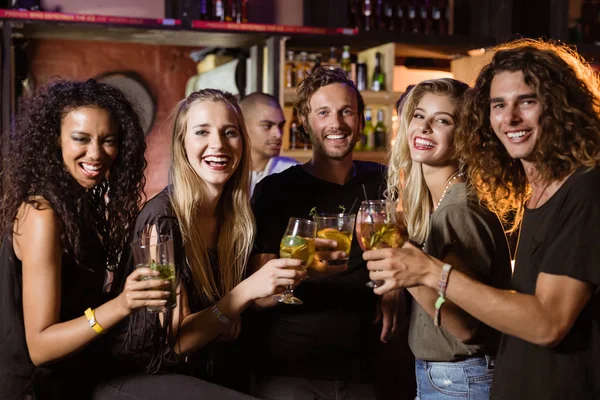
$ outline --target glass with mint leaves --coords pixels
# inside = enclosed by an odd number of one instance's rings
[[[172,237],[168,235],[148,235],[142,237],[131,244],[136,268],[149,268],[154,271],[158,271],[161,274],[151,277],[145,277],[144,280],[151,279],[156,279],[168,281],[169,285],[163,290],[168,290],[170,294],[164,306],[150,306],[146,307],[147,311],[153,313],[164,312],[169,308],[174,308],[176,305],[176,280],[175,261],[173,241]]]
[[[397,218],[397,213],[393,202],[385,200],[368,200],[362,202],[357,215],[356,232],[359,244],[364,251],[388,248],[400,248],[408,239],[408,235],[403,213],[398,213],[399,218]],[[383,282],[375,281],[369,281],[366,285],[371,288],[375,288],[381,285]]]

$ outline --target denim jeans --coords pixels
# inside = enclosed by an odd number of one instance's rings
[[[491,387],[493,376],[493,368],[488,357],[475,357],[463,361],[451,362],[431,362],[420,360],[416,360],[416,368],[417,396],[415,400],[444,400],[461,398],[471,400],[488,400],[490,396]]]

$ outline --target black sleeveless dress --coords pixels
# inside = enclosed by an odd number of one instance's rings
[[[13,400],[34,399],[38,400],[55,399],[82,399],[89,398],[90,383],[98,374],[98,370],[105,365],[101,342],[97,341],[75,354],[44,367],[36,367],[30,359],[25,336],[22,295],[22,262],[15,256],[11,234],[4,235],[0,249],[0,400]],[[76,264],[73,258],[63,254],[62,264],[60,321],[64,322],[81,316],[88,307],[94,308],[103,303],[103,289],[105,274],[105,256],[99,239],[93,238],[85,243],[88,250],[86,258],[86,269]]]

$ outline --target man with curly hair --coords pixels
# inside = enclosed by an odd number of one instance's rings
[[[397,250],[382,250],[364,253],[365,260],[380,260],[383,252],[389,260],[368,262],[371,278],[387,282],[374,292],[383,293],[395,288],[423,285],[437,290],[440,294],[436,307],[442,307],[445,298],[491,327],[504,333],[498,355],[491,399],[585,399],[600,398],[600,304],[600,249],[597,230],[600,225],[600,114],[600,87],[597,76],[574,52],[563,46],[535,40],[520,40],[499,47],[490,64],[483,68],[473,89],[468,92],[459,130],[455,136],[457,151],[473,185],[478,189],[480,197],[504,215],[516,206],[515,226],[521,226],[511,290],[495,289],[470,277],[435,259],[428,257],[411,244]]]

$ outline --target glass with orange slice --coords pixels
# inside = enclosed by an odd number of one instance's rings
[[[317,223],[317,238],[333,240],[337,242],[336,251],[344,251],[346,255],[345,259],[331,260],[327,260],[326,263],[332,265],[347,264],[351,248],[356,215],[352,214],[333,214],[323,213],[313,216],[313,220]]]

